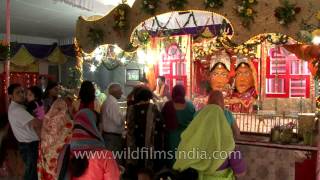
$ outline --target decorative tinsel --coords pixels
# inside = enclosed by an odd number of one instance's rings
[[[241,18],[242,20],[242,25],[247,28],[249,28],[252,21],[253,22],[254,20],[254,16],[256,13],[257,12],[253,9],[253,5],[257,4],[257,0],[236,0],[239,5],[238,6],[236,11]]]
[[[223,7],[224,3],[224,0],[204,0],[205,6],[207,8],[218,8]]]
[[[142,3],[142,7],[141,7],[144,12],[152,15],[154,14],[158,5],[159,0],[143,0]]]
[[[90,28],[88,33],[88,37],[91,41],[91,43],[95,46],[96,46],[100,45],[103,41],[104,37],[104,33],[102,29],[98,29]]]
[[[274,16],[278,19],[279,23],[283,25],[286,25],[292,22],[296,19],[295,17],[301,10],[301,8],[296,6],[295,4],[290,4],[288,0],[283,0],[282,2],[282,6],[276,8]]]
[[[113,27],[116,31],[120,31],[127,30],[128,26],[129,28],[129,23],[127,19],[128,12],[130,8],[127,4],[121,4],[116,7],[114,15],[114,23]]]
[[[188,2],[187,0],[170,0],[167,4],[171,10],[182,10],[184,8],[185,4],[189,3]]]

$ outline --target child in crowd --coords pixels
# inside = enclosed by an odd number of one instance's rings
[[[32,86],[34,87],[30,87],[27,92],[27,111],[31,114],[36,118],[40,120],[43,120],[45,115],[44,104],[43,106],[42,97],[42,92],[41,88],[40,88],[36,86]]]

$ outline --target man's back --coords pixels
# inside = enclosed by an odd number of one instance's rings
[[[101,111],[102,121],[102,127],[104,132],[120,134],[122,134],[122,133],[124,129],[124,120],[120,112],[120,107],[116,98],[111,95],[109,95],[104,103],[103,103]]]

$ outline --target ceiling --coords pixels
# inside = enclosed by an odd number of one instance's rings
[[[111,11],[119,2],[121,0],[83,0],[86,2],[93,3],[90,10],[83,10],[79,8],[73,6],[67,3],[61,2],[61,0],[11,0],[11,34],[23,35],[30,36],[50,38],[57,39],[64,39],[73,37],[75,29],[76,20],[80,16],[104,15]],[[6,0],[0,0],[0,33],[5,33],[5,12]]]

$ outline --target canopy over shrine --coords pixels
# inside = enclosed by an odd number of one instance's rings
[[[248,26],[248,24],[244,25],[243,20],[239,14],[239,2],[233,0],[223,1],[224,5],[220,8],[208,9],[205,5],[205,1],[193,1],[189,0],[183,7],[175,10],[186,11],[195,10],[212,11],[223,16],[228,19],[234,28],[234,32],[232,40],[238,44],[240,44],[259,34],[268,33],[280,33],[288,35],[294,39],[299,40],[298,33],[302,30],[306,30],[305,25],[317,26],[320,21],[315,18],[315,16],[320,9],[320,4],[318,0],[298,1],[289,1],[289,3],[294,5],[299,8],[299,12],[294,16],[294,20],[286,25],[279,21],[275,14],[277,8],[283,6],[283,2],[279,0],[258,0],[256,4],[252,6],[253,19]],[[87,53],[91,52],[98,46],[102,44],[116,44],[125,51],[130,43],[130,39],[133,32],[138,25],[152,17],[173,11],[168,5],[171,0],[163,0],[157,4],[154,14],[145,13],[141,8],[145,0],[136,0],[131,8],[127,7],[126,21],[128,24],[126,30],[115,30],[114,24],[118,9],[121,5],[111,11],[110,13],[103,17],[96,17],[92,19],[87,19],[83,17],[79,17],[76,27],[76,38],[82,50]],[[89,32],[98,32],[97,38],[101,39],[95,43],[92,42],[92,36]]]

